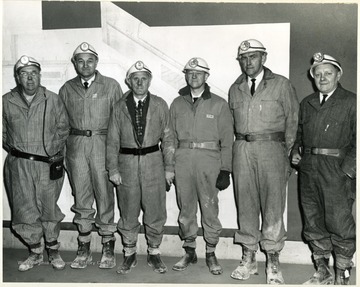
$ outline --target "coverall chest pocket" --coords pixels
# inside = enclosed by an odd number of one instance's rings
[[[237,127],[238,126],[244,124],[247,122],[247,118],[246,120],[247,114],[245,108],[246,108],[245,103],[245,102],[241,100],[241,101],[230,102],[230,108],[234,118]]]
[[[192,129],[191,124],[193,121],[193,117],[195,116],[188,114],[190,113],[178,113],[176,116],[176,130],[178,134],[179,139],[187,139],[190,137],[190,133]]]
[[[266,99],[261,100],[259,108],[261,122],[262,121],[266,123],[275,123],[281,120],[284,116],[283,110],[281,105],[278,100],[272,99]]]
[[[92,117],[100,119],[104,119],[109,118],[110,114],[110,109],[109,100],[106,98],[101,99],[93,98],[89,100],[90,102],[90,108]]]

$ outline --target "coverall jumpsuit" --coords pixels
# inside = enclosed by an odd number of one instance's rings
[[[302,147],[302,158],[299,164],[300,196],[304,217],[304,237],[309,243],[315,259],[331,257],[331,252],[335,252],[336,266],[341,269],[351,268],[351,260],[356,249],[356,233],[354,219],[351,212],[354,199],[351,187],[355,180],[356,170],[356,95],[342,88],[340,83],[336,90],[324,104],[320,106],[319,91],[305,98],[300,104],[299,127],[294,148]],[[338,157],[326,155],[316,155],[305,152],[305,150],[312,147],[331,149],[344,149],[345,155]]]
[[[57,241],[60,230],[60,223],[63,219],[64,215],[57,204],[63,184],[64,177],[54,180],[50,180],[50,167],[49,163],[16,157],[10,154],[11,148],[19,151],[47,157],[46,151],[51,156],[63,151],[69,132],[69,124],[65,107],[59,97],[54,93],[40,86],[31,103],[27,102],[18,86],[3,96],[3,116],[2,120],[3,134],[3,147],[8,153],[4,166],[5,184],[7,189],[12,216],[12,226],[14,230],[29,246],[31,250],[42,251],[41,239],[44,235],[46,247],[58,246]],[[47,102],[46,113],[44,115],[45,103]],[[46,148],[44,152],[43,140]]]
[[[201,222],[204,232],[204,239],[206,243],[206,252],[213,252],[218,242],[222,227],[221,223],[218,217],[219,210],[218,201],[218,191],[216,183],[220,170],[232,171],[232,146],[234,138],[232,117],[226,100],[210,92],[210,87],[206,84],[205,90],[199,99],[193,103],[189,85],[179,91],[180,96],[176,97],[170,107],[171,124],[175,135],[175,174],[178,204],[180,209],[179,218],[179,235],[184,242],[183,247],[196,248],[196,239],[198,231],[197,216],[198,201],[201,209]],[[214,143],[219,148],[213,149],[182,147],[183,142],[191,144],[191,142],[197,143],[210,142]]]
[[[244,140],[235,140],[233,148],[233,172],[235,188],[235,195],[238,211],[239,230],[235,233],[235,242],[240,243],[250,250],[257,251],[259,242],[266,253],[280,252],[284,246],[286,235],[283,219],[286,200],[286,187],[288,178],[290,174],[290,163],[287,155],[295,140],[298,121],[298,114],[299,104],[294,89],[289,80],[282,76],[272,73],[268,68],[264,67],[264,76],[252,97],[247,82],[247,77],[244,73],[234,82],[229,91],[229,105],[235,121],[235,132],[241,134],[263,134],[279,132],[285,132],[285,142],[275,141],[258,141],[248,142]],[[260,229],[259,217],[260,213],[262,217],[262,226]]]
[[[66,163],[75,201],[72,210],[75,214],[73,223],[77,224],[79,232],[79,240],[82,242],[89,242],[93,223],[99,228],[99,233],[102,237],[102,243],[115,239],[113,234],[116,230],[116,225],[114,222],[114,198],[113,185],[109,180],[107,172],[105,168],[106,138],[106,132],[111,112],[115,103],[122,97],[122,91],[120,85],[113,79],[102,75],[96,70],[96,78],[89,88],[85,89],[82,84],[79,76],[68,81],[60,88],[59,95],[65,104],[69,117],[71,129],[97,131],[105,130],[105,134],[94,134],[90,136],[81,136],[70,133],[69,137],[66,144]],[[97,213],[93,207],[94,201],[96,201]]]
[[[159,249],[163,236],[165,223],[167,218],[166,209],[166,198],[165,171],[174,171],[173,157],[174,155],[173,136],[169,127],[169,110],[165,101],[161,98],[150,93],[147,95],[149,103],[147,112],[144,136],[142,144],[138,141],[133,120],[130,114],[127,101],[134,101],[133,94],[130,90],[125,94],[124,99],[117,103],[112,112],[108,130],[107,143],[106,164],[110,176],[120,173],[123,182],[117,189],[118,201],[121,216],[118,222],[118,228],[123,240],[125,256],[129,256],[136,252],[136,247],[140,225],[138,218],[142,208],[143,212],[143,221],[149,254],[155,255],[160,253]],[[125,154],[120,153],[120,149],[125,148],[141,149],[157,145],[161,142],[161,149],[144,155]]]

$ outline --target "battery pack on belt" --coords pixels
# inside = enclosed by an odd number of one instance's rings
[[[49,163],[51,162],[52,157],[48,157],[39,155],[22,152],[18,150],[14,149],[11,149],[10,154],[16,157],[22,158],[34,161],[39,161]]]
[[[71,128],[70,135],[74,135],[90,137],[94,135],[106,135],[107,133],[107,129],[93,130],[80,130]]]
[[[285,136],[284,132],[274,132],[276,133],[257,134],[245,134],[237,133],[235,134],[236,140],[243,140],[247,142],[260,141],[273,141],[284,142],[285,140]]]
[[[333,149],[321,148],[311,147],[308,147],[304,148],[304,153],[306,153],[316,155],[325,155],[329,156],[340,157],[340,158],[345,157],[346,153],[346,150],[344,149]]]
[[[151,153],[152,153],[159,150],[159,146],[158,145],[154,145],[154,146],[142,148],[141,149],[133,148],[120,148],[120,153],[123,154],[141,155],[145,155]]]

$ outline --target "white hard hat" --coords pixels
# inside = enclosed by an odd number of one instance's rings
[[[331,64],[335,66],[340,70],[341,74],[344,73],[340,64],[336,59],[331,56],[326,54],[322,54],[321,52],[318,52],[313,55],[313,63],[310,69],[310,73],[312,77],[314,77],[313,72],[314,68],[320,65],[325,64]]]
[[[129,84],[130,77],[133,73],[140,72],[145,72],[152,76],[152,73],[148,67],[141,61],[138,61],[132,65],[127,72],[126,76],[126,80]]]
[[[257,51],[266,53],[266,49],[260,41],[253,39],[249,39],[242,42],[241,43],[238,49],[238,53],[237,58],[238,60],[242,54],[250,52],[254,52]]]
[[[202,71],[207,73],[210,74],[209,71],[210,69],[206,61],[203,59],[199,57],[193,57],[188,61],[183,70],[183,71],[185,74],[187,70],[191,70]]]
[[[88,42],[83,42],[76,48],[73,54],[73,55],[72,59],[74,60],[76,55],[83,53],[87,53],[92,54],[96,56],[96,58],[98,58],[98,54],[94,48],[94,47],[87,43]]]
[[[18,72],[18,70],[24,67],[29,66],[35,66],[39,68],[40,71],[41,69],[41,67],[39,62],[35,59],[32,57],[28,57],[30,56],[22,55],[19,60],[16,62],[15,67],[15,71]]]

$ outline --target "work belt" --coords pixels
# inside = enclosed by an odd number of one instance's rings
[[[136,148],[120,148],[120,153],[123,154],[141,155],[145,155],[151,153],[152,153],[159,150],[159,146],[157,145],[152,146],[138,149]]]
[[[80,130],[71,128],[70,135],[74,135],[90,137],[94,135],[106,135],[107,133],[107,129],[93,130]]]
[[[260,141],[273,141],[284,142],[285,140],[285,136],[284,132],[273,132],[275,133],[257,134],[245,134],[237,133],[235,134],[236,140],[243,140],[247,142]]]
[[[33,154],[22,152],[18,150],[14,149],[11,149],[10,154],[16,157],[22,158],[34,161],[39,161],[43,162],[50,163],[54,161],[55,157],[58,158],[57,155],[59,154],[58,152],[55,156],[49,157]]]
[[[195,142],[183,140],[180,140],[178,146],[180,148],[199,149],[218,150],[220,149],[219,143],[214,141],[210,142]]]
[[[304,148],[304,153],[316,155],[324,155],[336,157],[342,158],[345,157],[346,153],[346,150],[344,149],[333,149],[321,148],[311,147],[308,147]]]

